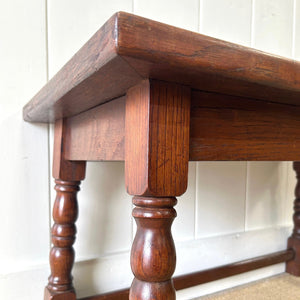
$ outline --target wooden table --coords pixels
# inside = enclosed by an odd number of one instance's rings
[[[175,269],[176,255],[170,228],[176,213],[173,207],[177,201],[175,197],[183,194],[187,188],[188,160],[300,160],[300,63],[163,24],[129,14],[121,12],[114,15],[41,90],[24,108],[24,120],[31,122],[55,122],[53,174],[56,184],[57,195],[53,209],[52,248],[50,255],[51,274],[45,292],[45,300],[76,299],[71,274],[74,258],[73,245],[76,233],[77,203],[76,194],[85,175],[86,161],[106,161],[125,160],[126,189],[133,197],[134,208],[133,215],[137,223],[137,233],[132,247],[131,266],[135,277],[130,292],[130,299],[175,299],[175,291],[171,277]],[[300,276],[300,185],[298,181],[295,204],[294,231],[288,242],[288,250],[236,264],[181,277],[175,280],[175,286],[181,288],[238,273],[282,261],[287,261],[287,272]],[[294,162],[294,168],[300,177],[300,163]]]

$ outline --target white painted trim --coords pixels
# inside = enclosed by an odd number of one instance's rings
[[[177,253],[177,268],[174,276],[192,272],[241,260],[286,249],[286,241],[291,231],[291,227],[280,227],[239,233],[223,236],[213,237],[184,242],[176,243]],[[130,252],[128,251],[97,258],[89,257],[82,258],[75,263],[74,272],[74,284],[79,298],[107,292],[124,288],[130,286],[133,276],[130,269]],[[49,269],[48,265],[43,264],[24,268],[25,269],[14,272],[0,274],[0,299],[20,299],[27,300],[42,299],[43,290],[49,275]],[[259,279],[280,273],[284,271],[284,264],[277,265],[195,287],[178,292],[178,300],[189,299]]]
[[[207,295],[238,286],[243,284],[247,284],[251,282],[279,274],[284,272],[285,265],[283,263],[245,273],[231,277],[201,285],[186,289],[178,291],[176,299],[179,300],[189,300],[193,299],[195,300],[202,296]]]
[[[282,250],[286,249],[286,242],[291,230],[291,227],[280,227],[251,231],[222,236],[201,239],[176,243],[177,253],[177,265],[175,276],[229,263]],[[131,284],[132,276],[129,264],[129,251],[96,259],[83,260],[76,263],[74,270],[75,286],[77,291],[78,297],[81,297],[99,294],[127,287]],[[189,289],[189,293],[182,291],[178,292],[178,299],[190,299],[194,297],[213,292],[283,272],[283,264],[281,264],[229,278]],[[184,298],[188,295],[191,298]]]

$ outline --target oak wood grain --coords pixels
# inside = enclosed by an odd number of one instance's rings
[[[129,297],[130,300],[145,300],[149,299],[166,300],[175,300],[175,289],[171,278],[175,270],[176,262],[176,255],[174,242],[172,237],[171,228],[172,223],[177,214],[173,206],[177,204],[177,199],[174,197],[166,197],[162,198],[156,197],[134,197],[132,203],[136,205],[132,214],[135,219],[137,226],[137,231],[133,243],[131,251],[131,268],[135,277],[131,285]]]
[[[130,291],[129,299],[136,300],[156,299],[161,300],[174,300],[176,296],[172,280],[172,275],[175,269],[176,261],[176,253],[171,231],[172,220],[176,217],[176,212],[173,207],[177,202],[175,196],[183,194],[187,187],[189,139],[190,93],[190,88],[176,84],[152,80],[145,80],[128,91],[126,101],[125,132],[125,182],[128,193],[134,195],[133,202],[136,206],[133,211],[137,226],[137,230],[131,251],[131,267],[135,276]]]
[[[67,124],[66,119],[61,119],[56,121],[54,129],[54,140],[53,159],[53,163],[52,172],[53,178],[68,181],[79,181],[85,178],[86,161],[77,161],[72,162],[66,159],[65,158],[65,151],[67,147],[66,142]]]
[[[117,97],[124,95],[129,87],[142,79],[117,53],[118,27],[119,14],[114,14],[87,42],[62,68],[33,98],[24,108],[23,113],[25,120],[32,122],[53,122],[58,119],[75,115]]]
[[[210,91],[296,105],[300,106],[300,63],[295,61],[234,44],[164,24],[123,12],[119,12],[110,19],[95,34],[73,57],[42,89],[24,108],[24,119],[33,122],[52,122],[57,119],[74,115],[117,97],[124,95],[128,89],[138,84],[140,80],[150,78],[169,81],[190,86],[195,89]]]
[[[125,97],[120,98],[102,105],[78,115],[67,119],[67,130],[65,140],[65,159],[79,161],[77,160],[88,161],[117,161],[124,160],[125,136]]]
[[[300,108],[298,107],[221,94],[204,92],[194,90],[192,94],[190,130],[189,160],[259,160],[263,161],[288,160],[297,160],[300,156],[299,150],[300,144]],[[125,160],[125,97],[120,98],[68,119],[68,133],[65,137],[68,141],[65,156],[68,160]],[[133,143],[138,142],[135,135]],[[138,124],[137,119],[132,124]],[[146,178],[140,177],[140,181]]]
[[[300,108],[281,104],[225,95],[221,94],[193,91],[192,95],[191,118],[190,143],[190,160],[272,160],[276,161],[295,160],[300,158]]]
[[[44,300],[61,300],[66,299],[75,300],[76,296],[72,281],[72,274],[71,274],[75,256],[75,252],[73,247],[76,237],[76,228],[75,223],[77,219],[78,213],[77,193],[79,190],[80,181],[84,179],[85,175],[86,162],[80,161],[69,161],[65,159],[66,137],[66,119],[61,119],[55,122],[54,137],[53,166],[53,176],[55,179],[55,184],[56,196],[53,208],[53,217],[54,223],[52,227],[51,234],[52,247],[50,251],[50,265],[51,273],[48,279],[48,283],[45,289]]]
[[[147,80],[128,91],[126,102],[125,133],[125,182],[128,193],[132,195],[159,196],[178,196],[184,193],[187,187],[188,156],[189,148],[189,127],[190,105],[190,89],[179,85],[156,81],[149,81]]]
[[[45,300],[57,300],[61,299],[61,294],[65,294],[65,299],[76,300],[75,291],[72,282],[72,277],[71,273],[75,257],[75,252],[73,248],[73,245],[75,241],[76,231],[75,223],[77,219],[78,213],[77,193],[79,190],[80,181],[69,181],[55,180],[56,197],[53,208],[53,217],[54,223],[51,232],[51,239],[53,246],[50,252],[50,263],[51,273],[48,279],[48,284],[45,291]],[[46,295],[51,295],[49,299]]]

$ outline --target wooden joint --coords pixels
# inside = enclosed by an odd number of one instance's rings
[[[55,122],[54,140],[53,161],[53,177],[58,180],[67,181],[79,181],[85,178],[86,161],[69,161],[66,157],[66,150],[70,147],[69,143],[70,139],[68,137],[68,119],[61,119]]]
[[[75,257],[75,252],[73,247],[76,237],[76,228],[75,223],[78,216],[77,192],[80,190],[79,186],[81,181],[85,176],[85,169],[86,163],[83,161],[76,162],[65,160],[65,150],[67,146],[66,140],[67,128],[67,120],[63,119],[55,122],[54,152],[53,163],[53,175],[55,182],[56,197],[53,208],[53,216],[54,224],[51,231],[52,248],[50,252],[50,263],[51,273],[48,279],[48,284],[45,290],[45,300],[75,300],[76,296],[72,281],[73,278],[71,273]]]
[[[187,180],[189,153],[190,101],[191,93],[188,87],[176,84],[152,80],[146,80],[128,91],[126,101],[125,132],[125,180],[128,193],[132,195],[157,196],[159,197],[178,196],[184,193],[187,187]]]

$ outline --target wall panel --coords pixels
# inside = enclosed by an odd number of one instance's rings
[[[252,35],[253,47],[264,51],[288,57],[292,57],[293,19],[293,0],[254,0],[253,19],[253,30]]]
[[[251,41],[251,22],[252,12],[251,8],[252,0],[233,0],[229,1],[219,0],[201,0],[200,19],[200,32],[204,34],[236,43],[249,46]]]
[[[226,234],[244,231],[245,196],[246,190],[246,162],[197,162],[197,177],[196,181],[197,197],[197,202],[196,237],[199,238]]]
[[[48,1],[48,8],[49,56],[49,72],[50,78],[60,69],[107,20],[109,18],[118,11],[132,12],[132,0],[113,0],[107,1],[91,0],[87,1],[77,0],[66,0],[62,1],[58,0]]]
[[[187,0],[183,1],[165,0],[164,1],[158,0],[154,0],[150,1],[146,0],[134,0],[134,13],[142,16],[148,18],[175,26],[194,31],[198,31],[199,9],[199,0]]]
[[[0,299],[20,299],[21,292],[26,290],[26,295],[22,295],[23,299],[38,299],[42,297],[45,280],[40,279],[47,274],[44,269],[35,271],[41,265],[45,265],[48,260],[49,238],[49,200],[48,177],[48,148],[47,125],[24,123],[22,116],[22,107],[46,81],[46,45],[45,6],[44,1],[34,0],[28,1],[13,0],[0,2],[0,133],[0,161],[1,169],[0,176],[1,204],[0,215],[1,223],[0,234],[1,238],[0,255]]]
[[[245,222],[246,226],[246,230],[252,230],[281,225],[285,223],[284,217],[285,205],[287,201],[286,199],[287,177],[287,162],[248,162],[247,185],[246,218]]]

